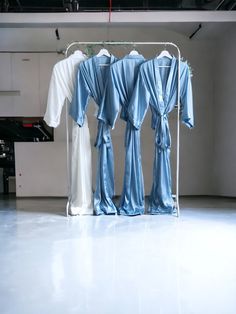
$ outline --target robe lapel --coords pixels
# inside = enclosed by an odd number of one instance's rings
[[[171,64],[167,80],[165,92],[164,98],[165,104],[165,106],[168,106],[169,102],[170,91],[171,89],[171,85],[173,82],[173,76],[176,64],[176,59],[174,56],[171,61]]]
[[[174,70],[176,63],[176,59],[177,58],[173,57],[170,62],[172,62],[170,64],[169,73],[168,73],[166,82],[165,89],[163,89],[163,81],[160,72],[159,64],[158,63],[158,59],[154,59],[154,71],[156,79],[157,93],[156,97],[157,97],[158,104],[163,104],[165,109],[166,109],[166,106],[168,106],[168,102],[170,91],[173,75]]]
[[[162,79],[160,74],[160,70],[158,64],[158,60],[156,57],[153,61],[153,69],[155,77],[156,95],[156,101],[158,105],[159,105],[162,99],[163,90],[162,83]],[[161,110],[160,106],[158,106],[159,108],[157,109]]]
[[[106,74],[106,71],[102,72],[100,64],[101,64],[101,60],[99,57],[95,56],[91,59],[93,60],[94,67],[96,70],[96,74],[98,89],[98,95],[97,93],[98,101],[98,106],[100,106],[100,103],[102,99],[103,93],[106,83],[107,79],[107,75],[102,74],[105,72]],[[110,65],[115,62],[115,58],[112,54],[109,59],[108,57],[105,63]]]
[[[100,66],[100,62],[99,57],[95,56],[92,58],[94,69],[95,69],[95,73],[96,81],[95,83],[97,87],[96,89],[97,93],[96,97],[97,99],[97,103],[100,108],[101,97],[102,99],[102,94],[104,87],[102,74]]]

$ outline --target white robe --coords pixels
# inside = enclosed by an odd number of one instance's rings
[[[90,136],[87,119],[86,117],[83,127],[79,127],[73,120],[72,129],[72,143],[70,183],[69,197],[67,206],[70,214],[74,215],[93,214],[92,197],[92,166],[91,153]],[[75,79],[78,67],[80,62],[85,60],[86,56],[79,51],[75,51],[71,56],[59,62],[54,66],[49,87],[47,106],[46,112],[44,118],[45,122],[50,126],[56,128],[60,123],[60,119],[63,106],[66,100],[71,103],[75,86]]]

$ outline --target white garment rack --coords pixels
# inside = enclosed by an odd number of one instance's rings
[[[119,41],[95,41],[91,42],[85,41],[74,41],[68,45],[65,52],[65,56],[68,57],[70,49],[74,46],[82,46],[86,45],[99,46],[119,46],[117,45],[124,46],[131,46],[135,47],[137,45],[154,45],[171,46],[176,48],[178,56],[178,74],[177,97],[177,141],[176,162],[176,194],[172,196],[175,198],[175,205],[177,216],[178,218],[180,214],[179,201],[179,161],[180,127],[180,122],[179,124],[180,116],[180,64],[181,56],[179,47],[175,44],[171,42],[141,42]],[[67,159],[68,187],[69,194],[71,190],[70,187],[70,171],[69,148],[69,142],[68,119],[68,108],[66,108],[66,114],[67,142]],[[66,206],[66,216],[68,216],[68,206]]]

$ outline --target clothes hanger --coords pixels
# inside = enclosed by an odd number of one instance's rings
[[[136,49],[136,45],[134,43],[133,48],[130,52],[129,55],[139,55],[139,53]]]
[[[160,59],[161,58],[166,57],[170,59],[172,59],[172,55],[165,49],[158,55],[157,55],[156,59]],[[170,68],[170,65],[160,65],[157,67],[164,68]]]
[[[83,56],[84,55],[82,51],[80,50],[75,50],[72,55],[77,56]]]
[[[104,56],[110,57],[111,55],[107,49],[103,48],[98,52],[99,53],[95,56],[99,57]]]
[[[172,59],[172,55],[165,49],[158,55],[157,56],[156,58],[158,59],[164,57],[168,57],[166,58]]]
[[[136,50],[134,49],[130,51],[129,55],[139,55],[139,52]]]

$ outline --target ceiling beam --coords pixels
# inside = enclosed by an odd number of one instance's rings
[[[151,12],[113,12],[111,18],[111,23],[109,23],[109,14],[104,12],[100,13],[30,13],[0,13],[0,27],[76,27],[82,25],[86,25],[90,26],[98,24],[106,24],[117,25],[122,24],[129,25],[136,24],[151,25],[157,23],[196,22],[196,23],[213,22],[236,22],[236,11],[168,11],[153,11]]]

